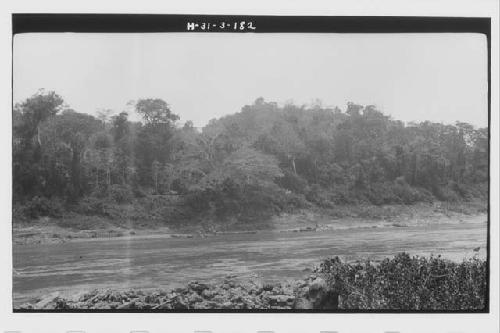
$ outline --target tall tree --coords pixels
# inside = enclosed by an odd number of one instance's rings
[[[128,114],[122,111],[119,115],[112,117],[111,124],[111,134],[113,135],[115,164],[114,168],[122,184],[127,184],[130,180],[130,176],[133,172],[133,159],[132,152],[133,154],[132,143],[133,138],[128,118]]]
[[[90,137],[101,128],[101,122],[92,116],[86,114],[78,113],[72,110],[65,110],[63,113],[53,119],[46,129],[48,135],[60,141],[71,153],[71,164],[70,168],[71,184],[69,191],[70,199],[75,200],[83,194],[82,189],[82,160],[85,150],[90,142]]]
[[[24,101],[15,105],[13,115],[13,130],[14,134],[13,157],[13,163],[14,177],[16,181],[14,184],[14,196],[20,196],[40,194],[44,180],[40,178],[43,172],[41,168],[40,160],[42,156],[41,147],[42,143],[40,127],[50,118],[57,114],[63,107],[63,99],[53,91],[46,92],[42,89],[35,94]]]
[[[164,100],[160,99],[141,99],[136,102],[135,108],[136,112],[141,115],[143,119],[146,124],[160,124],[164,123],[169,124],[175,122],[180,118],[177,115],[173,114],[168,104]]]
[[[139,177],[143,185],[149,185],[153,183],[152,168],[153,162],[156,161],[161,165],[169,162],[172,149],[170,141],[174,132],[174,124],[179,118],[177,115],[172,113],[167,103],[160,99],[141,99],[135,104],[135,111],[143,117],[144,124],[139,130],[136,145],[136,158]]]
[[[62,110],[64,101],[59,95],[52,91],[46,92],[42,89],[35,94],[21,103],[16,105],[15,107],[21,115],[21,121],[16,129],[24,141],[29,141],[35,139],[36,144],[41,145],[40,132],[40,125],[48,118],[55,115]]]

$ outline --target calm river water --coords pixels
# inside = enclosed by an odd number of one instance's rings
[[[182,285],[191,280],[210,280],[232,275],[270,281],[292,279],[307,275],[309,270],[323,258],[336,255],[351,261],[360,258],[378,259],[404,251],[414,255],[440,254],[444,257],[457,261],[475,254],[472,249],[480,247],[479,256],[484,258],[486,254],[486,237],[487,229],[486,216],[478,216],[455,223],[432,224],[404,227],[386,226],[310,232],[262,232],[255,234],[220,235],[206,238],[194,238],[186,239],[159,237],[123,238],[80,241],[58,244],[14,246],[14,273],[13,278],[14,306],[38,296],[56,291],[66,293],[95,288],[167,288]]]

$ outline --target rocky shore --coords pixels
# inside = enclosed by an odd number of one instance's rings
[[[62,297],[57,294],[53,294],[42,297],[32,302],[21,305],[18,309],[23,310],[83,310],[87,309],[100,310],[163,310],[220,309],[337,309],[338,296],[328,291],[326,282],[319,276],[311,275],[307,278],[289,283],[264,284],[254,281],[238,281],[233,277],[227,277],[218,283],[205,283],[194,281],[188,283],[185,287],[168,290],[141,291],[137,290],[120,291],[116,290],[95,290],[70,297]]]

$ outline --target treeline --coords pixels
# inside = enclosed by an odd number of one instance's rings
[[[30,215],[57,215],[56,210],[83,210],[90,214],[104,214],[103,205],[107,202],[118,204],[144,204],[144,198],[158,202],[156,206],[170,205],[173,201],[157,199],[174,196],[180,199],[184,214],[200,214],[207,216],[246,218],[275,213],[295,207],[318,206],[327,208],[342,204],[388,204],[438,200],[449,201],[467,200],[486,196],[488,176],[488,128],[475,129],[471,124],[457,122],[454,126],[427,122],[407,124],[390,118],[371,105],[365,106],[349,103],[345,111],[315,105],[306,107],[290,104],[282,107],[261,98],[242,108],[241,112],[212,121],[200,131],[189,121],[182,126],[177,123],[179,118],[162,99],[141,99],[134,104],[135,110],[143,119],[139,122],[130,121],[126,112],[111,116],[109,112],[102,112],[96,117],[69,109],[55,92],[40,91],[16,106],[13,111],[13,186],[14,202],[27,207]],[[172,214],[170,210],[162,218],[168,220]]]

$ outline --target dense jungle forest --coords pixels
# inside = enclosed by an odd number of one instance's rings
[[[441,201],[467,201],[486,198],[488,177],[488,129],[475,127],[466,123],[445,124],[428,122],[405,123],[385,115],[374,106],[348,103],[345,109],[324,107],[320,104],[304,106],[289,104],[282,105],[259,98],[252,104],[243,106],[239,112],[212,120],[200,130],[189,121],[182,122],[166,101],[159,99],[140,99],[134,103],[134,111],[142,117],[140,122],[129,121],[129,114],[102,110],[95,117],[82,110],[72,110],[56,92],[41,90],[15,106],[13,112],[13,187],[14,219],[32,220],[45,216],[57,218],[69,213],[118,219],[153,220],[166,224],[199,219],[253,221],[296,209],[312,207],[329,208],[341,205],[378,205]]]

